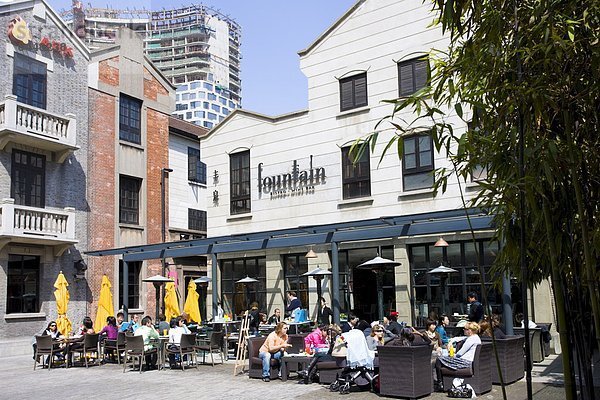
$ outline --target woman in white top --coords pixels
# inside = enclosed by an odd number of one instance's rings
[[[191,333],[184,323],[185,321],[181,316],[176,318],[172,318],[170,322],[169,337],[169,341],[168,346],[169,350],[178,351],[180,344],[182,335]],[[176,355],[172,353],[169,353],[169,359],[170,367],[173,368],[176,364]]]
[[[478,323],[473,322],[469,322],[465,325],[464,330],[465,336],[452,338],[449,343],[449,347],[456,342],[464,341],[461,348],[456,353],[455,357],[443,356],[438,357],[436,364],[437,385],[436,389],[443,391],[443,372],[454,371],[462,369],[470,369],[475,356],[477,345],[481,345],[481,340],[478,334],[480,328]]]

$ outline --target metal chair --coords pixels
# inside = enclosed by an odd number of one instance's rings
[[[80,360],[83,355],[86,369],[89,367],[87,353],[96,353],[96,364],[100,357],[99,344],[99,334],[86,334],[83,338],[83,343],[77,343],[69,348],[69,356],[71,357],[73,353],[78,353],[80,356]]]
[[[167,347],[166,352],[167,355],[179,355],[180,359],[180,364],[183,372],[185,369],[183,360],[185,355],[190,355],[192,361],[195,361],[195,366],[198,370],[198,365],[196,357],[196,334],[181,334],[180,345],[176,349]],[[188,365],[189,367],[189,360]]]
[[[213,331],[208,342],[209,343],[200,344],[195,346],[195,351],[203,351],[203,363],[205,363],[205,359],[206,353],[209,353],[211,357],[212,366],[214,366],[214,358],[213,354],[217,351],[220,355],[221,359],[221,364],[223,364],[224,360],[222,351],[222,347],[224,335],[224,331]]]
[[[48,335],[43,335],[41,336],[35,336],[36,342],[36,349],[34,357],[34,371],[36,368],[37,364],[40,360],[43,361],[43,356],[46,355],[48,363],[48,369],[52,368],[52,363],[54,356],[61,354],[59,349],[56,349],[53,342],[52,337]]]
[[[118,332],[118,336],[116,341],[105,341],[104,346],[103,357],[103,361],[105,361],[106,355],[107,350],[114,354],[116,353],[117,362],[120,365],[121,352],[125,351],[126,340],[126,336],[125,332]]]
[[[139,359],[139,371],[141,374],[144,360],[146,355],[157,354],[157,350],[156,348],[145,350],[144,345],[144,340],[142,336],[127,336],[126,341],[123,373],[125,373],[129,358],[130,357],[133,359]],[[135,368],[135,360],[132,363]]]

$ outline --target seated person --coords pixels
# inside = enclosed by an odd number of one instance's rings
[[[465,326],[464,331],[466,336],[462,337],[456,337],[450,340],[449,345],[452,346],[454,342],[464,341],[463,345],[457,352],[455,357],[445,356],[439,356],[435,363],[437,377],[436,388],[439,391],[444,391],[443,382],[443,373],[445,372],[466,369],[470,370],[475,354],[477,346],[481,344],[481,340],[478,334],[480,327],[478,323],[474,322],[468,322]]]
[[[377,351],[377,346],[381,346],[385,344],[384,341],[384,329],[382,325],[377,324],[372,327],[370,335],[366,337],[367,341],[368,350]]]
[[[119,330],[120,331],[122,325],[124,320],[124,313],[122,312],[118,312],[116,318],[117,327]]]
[[[159,321],[158,326],[158,330],[159,334],[162,334],[166,336],[167,335],[170,328],[170,323],[166,321],[166,316],[163,314],[159,314],[159,318],[158,316]]]
[[[281,323],[281,312],[279,308],[276,308],[273,315],[269,317],[268,322],[268,324],[273,325],[277,325],[280,321]]]
[[[271,358],[278,360],[282,357],[286,349],[293,346],[287,342],[288,338],[287,332],[289,325],[284,322],[279,322],[274,331],[269,334],[262,345],[259,350],[259,357],[262,361],[262,379],[265,383],[270,381],[270,364]]]
[[[425,334],[431,343],[433,343],[433,350],[441,354],[442,342],[440,338],[436,329],[437,328],[435,320],[427,320]]]
[[[387,329],[393,334],[400,337],[400,333],[402,329],[402,327],[397,321],[398,313],[394,311],[393,310],[388,318],[389,322]]]
[[[260,313],[259,316],[259,326],[268,325],[267,315],[264,313]]]
[[[482,339],[485,338],[489,339],[492,338],[492,332],[495,339],[506,339],[506,334],[500,329],[498,319],[495,323],[492,318],[492,322],[486,317],[480,324],[480,329],[479,334]]]
[[[315,351],[313,358],[305,370],[297,372],[303,379],[301,382],[308,385],[314,378],[317,372],[317,363],[325,361],[334,361],[335,359],[332,354],[336,337],[342,332],[337,325],[321,325],[304,339],[305,347],[320,348],[328,348],[328,352],[322,351]]]
[[[128,322],[123,322],[120,327],[119,330],[122,332],[127,332],[134,333],[139,327],[139,320],[140,318],[138,314],[133,314],[130,321]]]
[[[143,337],[144,345],[144,349],[147,351],[155,348],[155,345],[150,343],[150,339],[159,339],[159,335],[153,326],[151,317],[146,316],[142,319],[142,323],[140,327],[136,329],[134,335]],[[157,357],[157,353],[154,353],[146,355],[146,364],[148,369],[156,369]]]
[[[429,345],[431,342],[427,335],[418,331],[413,327],[406,327],[401,329],[399,337],[390,341],[385,345],[406,347],[411,346],[418,346]]]
[[[342,333],[349,332],[349,331],[354,329],[358,323],[359,319],[353,312],[349,313],[347,321],[343,323],[341,327],[342,331]]]
[[[515,317],[516,319],[517,324],[522,328],[524,328],[524,317],[523,313],[519,312],[521,313],[517,313]],[[537,324],[534,322],[530,320],[528,322],[528,328],[530,329],[537,328]]]
[[[118,331],[116,319],[114,316],[108,316],[107,319],[107,323],[99,333],[100,337],[106,340],[106,343],[109,344],[110,343],[115,344],[118,336]]]
[[[57,340],[62,336],[57,328],[57,324],[54,320],[48,323],[46,328],[40,332],[37,336],[44,336],[46,335],[51,336],[53,340]],[[32,340],[32,344],[34,355],[35,360],[35,354],[37,349],[37,345],[35,335]],[[57,343],[54,346],[55,349],[59,349],[65,346]]]
[[[442,344],[442,347],[444,347],[448,344],[449,338],[448,336],[445,328],[449,325],[449,319],[447,315],[443,313],[439,319],[438,324],[436,328],[436,332],[437,332]]]
[[[169,350],[175,351],[179,350],[182,335],[191,333],[184,323],[183,317],[179,316],[181,317],[172,318],[170,323],[169,336],[169,342],[168,344]],[[175,366],[176,362],[175,354],[169,352],[169,362],[172,369]]]
[[[74,333],[75,340],[69,344],[67,351],[69,352],[77,351],[83,348],[84,336],[87,334],[94,334],[95,332],[93,328],[93,322],[89,316],[85,316],[80,326]]]

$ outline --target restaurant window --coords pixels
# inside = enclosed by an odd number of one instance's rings
[[[435,247],[432,243],[409,246],[409,260],[412,279],[414,321],[416,325],[423,326],[431,310],[439,315],[443,312],[449,315],[456,314],[462,315],[467,314],[466,294],[473,290],[481,296],[480,282],[482,278],[487,289],[485,295],[493,311],[501,313],[501,300],[500,293],[492,286],[498,277],[492,274],[491,267],[498,252],[498,243],[487,240],[478,240],[475,244],[471,241],[457,242],[451,242],[448,247]],[[445,290],[442,286],[442,276],[437,274],[431,274],[427,272],[441,265],[455,269],[458,272],[450,273],[444,278]],[[446,308],[442,311],[442,296],[445,296]],[[483,278],[478,267],[480,262],[484,271]]]
[[[40,208],[45,208],[45,184],[46,160],[45,156],[19,150],[13,150],[11,164],[11,197],[15,200],[15,204]]]
[[[342,150],[342,159],[343,199],[349,199],[363,197],[367,197],[371,195],[370,184],[370,163],[369,150],[367,147],[361,155],[359,160],[355,163],[354,163],[350,153],[350,147],[344,147]]]
[[[341,79],[339,80],[340,94],[340,110],[344,111],[368,105],[367,88],[367,73],[365,72],[360,74]]]
[[[40,269],[40,256],[18,255],[9,254],[7,268],[7,293],[6,314],[17,313],[35,313],[39,312],[40,291],[39,289]]]
[[[138,225],[139,223],[139,195],[142,179],[120,175],[120,217],[119,222],[122,223]]]
[[[17,101],[26,104],[42,109],[46,109],[47,93],[47,65],[36,60],[15,52],[14,60],[13,83],[13,94],[17,96]]]
[[[200,160],[200,150],[192,147],[188,147],[188,180],[196,183],[206,184],[206,164]]]
[[[292,255],[283,255],[284,277],[284,292],[291,291],[296,292],[296,295],[301,302],[302,308],[310,310],[313,308],[309,305],[308,286],[308,277],[301,275],[308,272],[308,261],[303,254]]]
[[[139,298],[140,294],[140,278],[142,266],[142,261],[132,262],[128,262],[128,295],[127,304],[124,303],[123,295],[124,271],[123,260],[119,260],[119,307],[125,305],[130,309],[135,309],[139,308],[140,304]]]
[[[433,171],[434,167],[432,138],[430,134],[414,136],[404,139],[402,163],[403,171],[403,190],[408,191],[420,189],[429,188],[433,186]]]
[[[414,59],[398,63],[399,91],[399,96],[408,96],[416,92],[426,86],[429,75],[429,64],[427,59]]]
[[[250,190],[250,151],[244,151],[243,152],[235,153],[230,155],[230,175],[231,179],[230,186],[230,212],[232,215],[239,214],[248,213],[251,211]]]
[[[142,102],[139,100],[121,93],[120,98],[119,139],[136,144],[141,144],[141,112]]]
[[[188,208],[188,229],[191,230],[202,231],[206,231],[207,219],[207,215],[206,211]]]
[[[251,303],[256,301],[259,305],[259,310],[269,315],[273,311],[266,309],[266,261],[265,257],[250,258],[222,260],[220,264],[221,269],[222,307],[225,313],[229,314],[238,315],[249,309]],[[248,276],[257,280],[257,282],[244,284],[235,282]]]

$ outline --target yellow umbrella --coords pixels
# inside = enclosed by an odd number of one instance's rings
[[[94,324],[94,329],[97,333],[105,326],[106,322],[108,316],[114,316],[114,312],[113,299],[111,291],[111,284],[107,276],[103,275],[101,286],[100,294],[98,302],[98,308]]]
[[[72,330],[72,324],[66,315],[67,314],[68,304],[70,297],[67,287],[68,283],[61,270],[54,284],[55,289],[54,294],[56,301],[58,316],[56,322],[58,331],[63,335],[68,336]]]
[[[179,316],[180,314],[177,295],[175,290],[175,286],[174,282],[167,282],[165,288],[165,299],[164,297],[165,305],[165,316],[167,321],[170,321],[170,319]]]
[[[188,316],[188,322],[193,321],[197,323],[201,323],[201,318],[198,301],[199,295],[196,290],[196,283],[190,279],[187,290],[187,295],[184,307],[184,311]]]

